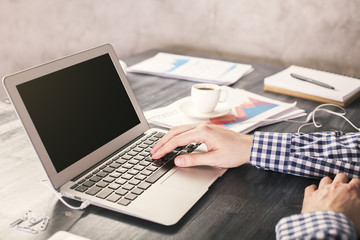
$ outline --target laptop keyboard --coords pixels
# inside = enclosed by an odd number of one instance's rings
[[[150,155],[150,151],[154,145],[165,133],[154,131],[137,141],[125,150],[114,156],[75,183],[71,188],[81,192],[122,205],[127,206],[160,178],[167,172],[174,167],[174,163],[173,159],[180,154],[190,153],[196,149],[200,144],[198,143],[176,148],[161,159],[153,160]]]

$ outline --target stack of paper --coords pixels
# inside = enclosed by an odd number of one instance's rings
[[[127,72],[132,72],[148,74],[172,78],[211,83],[222,85],[229,85],[237,81],[246,74],[250,73],[253,69],[251,65],[234,63],[232,62],[210,59],[200,58],[164,53],[159,53],[153,57],[127,68]]]
[[[340,75],[317,70],[295,66],[291,66],[286,69],[272,76],[265,78],[264,83],[264,90],[276,92],[284,94],[308,99],[323,102],[332,103],[344,106],[359,97],[360,93],[360,80],[358,79]],[[311,80],[309,81],[305,81],[292,77],[291,74],[296,74],[304,77]],[[327,88],[310,81],[312,80],[332,86],[334,89]]]
[[[171,128],[179,125],[200,122],[205,120],[237,132],[247,133],[258,127],[305,115],[304,110],[297,108],[295,103],[290,104],[267,98],[261,96],[241,89],[235,89],[227,87],[223,87],[227,92],[226,102],[231,108],[230,112],[223,116],[207,119],[198,119],[189,116],[182,111],[180,107],[183,103],[190,100],[188,97],[181,99],[165,107],[152,110],[145,112],[145,116],[150,123],[167,128]]]

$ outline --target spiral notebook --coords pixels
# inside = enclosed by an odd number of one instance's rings
[[[337,104],[341,106],[345,106],[356,99],[360,96],[360,79],[350,77],[318,70],[296,66],[290,66],[284,70],[264,79],[264,90],[307,99],[321,102]],[[291,76],[291,74],[297,74],[332,86],[334,89],[326,88],[313,83],[300,80]]]

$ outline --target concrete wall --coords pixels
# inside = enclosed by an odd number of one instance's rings
[[[111,43],[120,58],[154,48],[173,49],[239,60],[269,63],[286,66],[292,64],[301,65],[353,76],[360,77],[360,0],[354,0],[194,0],[104,0],[100,1],[82,0],[45,1],[41,0],[0,0],[0,72],[1,76],[104,43]],[[6,95],[0,87],[0,97]]]

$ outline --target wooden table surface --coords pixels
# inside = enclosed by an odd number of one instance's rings
[[[107,210],[94,206],[90,206],[84,210],[72,210],[63,205],[45,185],[40,181],[47,178],[26,134],[11,105],[4,98],[0,103],[0,204],[0,239],[46,239],[56,232],[61,230],[70,232],[93,240],[100,239],[219,239],[275,239],[275,226],[278,220],[282,217],[300,212],[304,188],[319,181],[279,173],[261,170],[249,165],[245,165],[235,169],[230,169],[211,186],[209,190],[185,216],[176,225],[168,227]],[[128,78],[143,110],[164,106],[189,94],[193,82],[162,78],[137,74],[128,74]],[[283,69],[282,67],[251,63],[255,70],[237,82],[232,87],[245,89],[268,97],[287,102],[297,101],[297,105],[309,112],[316,107],[319,103],[263,91],[263,79]],[[51,220],[46,231],[33,234],[19,231],[9,227],[10,223],[25,214],[28,210],[49,216]],[[311,127],[304,128],[303,132],[331,130],[354,131],[343,119],[325,114],[319,114],[320,119],[325,127],[318,129]],[[296,132],[300,124],[287,122],[283,122],[256,129],[263,131],[290,132]],[[346,107],[347,117],[359,126],[360,113],[359,109],[360,99]],[[152,50],[138,55],[126,58],[126,64],[131,65],[155,54],[157,50]],[[78,203],[70,199],[73,204]]]

